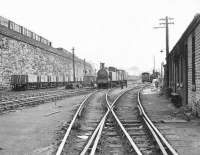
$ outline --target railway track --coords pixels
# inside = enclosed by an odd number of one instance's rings
[[[58,92],[76,92],[76,91],[78,92],[80,90],[88,90],[84,88],[76,90],[72,89],[72,90],[69,89],[67,90],[63,88],[59,88],[61,89],[47,89],[28,91],[30,90],[26,91],[19,92],[21,91],[13,92],[11,93],[13,94],[6,93],[8,94],[2,94],[0,100],[2,102],[4,102],[10,100],[20,99],[30,97],[39,96],[46,95],[52,93],[52,94]]]
[[[67,130],[65,136],[63,135],[64,138],[60,137],[62,140],[61,144],[59,141],[59,146],[56,154],[79,154],[83,148],[89,136],[91,136],[97,125],[103,116],[105,112],[106,108],[106,96],[107,90],[101,90],[92,95],[80,105],[84,106],[84,108],[81,108],[83,112],[78,112],[76,113],[81,113],[81,115],[74,115],[73,121],[71,121],[69,127],[67,124]],[[122,89],[117,89],[113,96],[117,96],[118,92],[125,91],[125,89],[121,90]],[[77,128],[77,124],[81,126]]]
[[[62,90],[65,88],[63,87],[64,88],[59,88],[43,89],[30,90],[22,91],[6,91],[0,92],[1,96],[0,101],[4,101],[10,99],[14,99],[21,98],[29,96],[38,95],[36,94],[41,94],[52,91]]]
[[[79,113],[79,109],[84,110],[91,113],[91,105],[100,107],[100,105],[94,103],[94,101],[89,97],[82,103],[68,128],[66,133],[61,143],[58,148],[56,155],[65,154],[82,154],[80,155],[89,154],[138,154],[136,155],[149,154],[153,155],[160,154],[165,154],[163,155],[171,154],[176,155],[177,153],[170,145],[164,137],[153,124],[148,117],[145,112],[142,106],[140,101],[140,97],[139,88],[135,86],[135,89],[128,89],[119,93],[118,97],[113,101],[113,96],[107,93],[111,92],[105,92],[105,98],[101,100],[101,103],[104,102],[105,110],[92,107],[93,109],[92,113],[96,114],[95,116],[88,113],[85,113],[86,116],[76,119]],[[71,128],[77,123],[78,121],[78,127],[75,131]],[[81,127],[83,122],[86,122],[88,128]],[[85,109],[80,107],[84,105]],[[86,101],[88,105],[86,106]],[[90,98],[90,101],[87,100]]]
[[[45,91],[47,92],[41,91],[43,92],[26,93],[18,95],[11,95],[1,100],[0,105],[0,113],[6,112],[17,108],[27,106],[40,104],[46,102],[59,100],[67,97],[72,96],[79,95],[91,92],[94,90],[86,89],[82,89],[78,90],[61,90]]]
[[[63,154],[71,154],[75,155],[79,154],[82,149],[87,141],[87,137],[91,135],[97,124],[103,115],[104,111],[102,104],[104,104],[105,96],[106,91],[98,91],[86,97],[86,99],[81,103],[72,120],[68,126],[65,134],[60,136],[61,142],[58,142],[58,148],[56,154],[58,155],[62,153]]]

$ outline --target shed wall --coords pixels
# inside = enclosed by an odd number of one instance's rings
[[[195,38],[195,76],[196,90],[193,90],[192,81],[192,33],[188,38],[188,102],[192,109],[194,113],[200,115],[200,25],[199,25],[195,28],[194,32]]]

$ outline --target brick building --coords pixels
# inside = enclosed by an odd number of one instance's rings
[[[172,50],[169,55],[169,81],[170,87],[173,91],[181,96],[182,104],[187,105],[192,108],[193,112],[198,115],[200,115],[200,14],[197,14],[187,28],[177,43]]]
[[[62,48],[53,48],[51,42],[33,32],[2,17],[0,17],[0,87],[10,87],[10,76],[13,74],[28,74],[43,75],[47,75],[66,76],[69,80],[73,80],[72,61],[72,54],[66,50]],[[86,62],[84,66],[84,61],[75,56],[76,80],[80,80],[84,73],[84,68],[91,72],[93,71],[92,66]]]

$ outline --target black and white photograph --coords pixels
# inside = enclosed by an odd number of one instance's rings
[[[200,155],[200,0],[194,0],[15,0],[0,0],[1,7],[0,12],[0,155]]]

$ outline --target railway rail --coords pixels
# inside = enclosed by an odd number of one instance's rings
[[[59,88],[61,89],[46,89],[34,90],[30,90],[18,92],[17,90],[17,92],[1,93],[1,96],[0,101],[3,102],[8,100],[12,100],[24,98],[30,97],[39,96],[52,93],[52,94],[60,91],[61,92],[75,92],[81,90],[88,90],[88,88],[84,88],[76,90],[76,89],[69,90],[71,89],[69,89],[67,90],[63,88]]]
[[[126,91],[122,91],[114,101],[111,101],[110,95],[107,94],[110,92],[106,92],[106,111],[95,123],[96,125],[89,129],[88,133],[88,137],[82,143],[81,147],[75,149],[79,149],[75,152],[70,151],[71,154],[79,154],[83,155],[88,154],[92,155],[97,154],[105,154],[109,152],[112,152],[120,154],[135,154],[139,155],[146,154],[162,154],[166,155],[170,154],[176,155],[178,154],[168,142],[151,121],[146,114],[140,100],[140,91],[137,86],[134,88],[126,89]],[[62,154],[63,150],[65,144],[70,143],[67,140],[74,124],[78,116],[84,108],[90,96],[88,96],[81,104],[71,122],[63,139],[58,148],[56,155]],[[72,134],[72,138],[74,135],[77,139],[77,134]],[[78,143],[78,140],[74,141]]]
[[[162,153],[162,154],[166,154],[167,155],[167,154],[178,155],[177,151],[173,148],[157,128],[152,122],[148,116],[147,115],[141,103],[140,94],[140,90],[138,93],[138,105],[137,105],[143,120],[148,127],[151,131],[152,134],[157,142]]]
[[[104,109],[100,106],[101,102],[103,102],[106,90],[101,90],[94,92],[88,96],[86,98],[80,105],[72,119],[72,120],[67,128],[66,132],[63,137],[61,143],[57,144],[59,145],[56,153],[54,154],[59,155],[63,153],[66,154],[79,154],[80,151],[77,149],[82,149],[86,141],[88,140],[79,138],[82,135],[86,136],[92,134],[93,129],[95,129],[96,125],[100,119],[104,112]],[[81,123],[81,128],[80,126],[77,130],[76,128],[77,124],[78,124]]]
[[[58,155],[63,153],[64,154],[79,154],[82,149],[87,141],[87,139],[83,139],[77,138],[81,135],[90,136],[96,127],[96,126],[101,119],[105,111],[104,106],[106,106],[104,100],[106,99],[105,97],[107,90],[101,90],[92,95],[95,97],[90,97],[82,103],[81,102],[82,107],[84,104],[84,108],[82,110],[84,111],[82,115],[78,117],[76,115],[73,117],[77,117],[76,121],[71,121],[69,126],[68,127],[66,133],[68,132],[69,135],[67,136],[68,138],[63,138],[61,143],[60,143],[56,154]],[[76,126],[76,122],[81,122],[82,120],[81,129],[80,128],[78,132],[74,131],[73,126]],[[118,90],[122,91],[120,90],[122,89],[118,89]],[[81,112],[77,112],[75,113],[79,113]],[[73,124],[72,126],[71,124],[72,122]],[[123,92],[125,89],[122,90]],[[71,119],[74,120],[74,119],[75,118]],[[66,137],[66,136],[64,136],[62,137]],[[70,127],[70,132],[69,130]],[[72,142],[69,141],[71,140]],[[61,148],[62,146],[62,150]]]
[[[94,91],[90,89],[82,89],[78,90],[71,90],[73,91],[65,90],[56,90],[52,91],[28,93],[28,94],[12,95],[8,96],[5,98],[1,100],[0,107],[0,113],[15,109],[21,107],[27,106],[40,104],[46,102],[58,100],[62,99],[66,97],[77,95],[79,95],[91,92],[92,91]]]

